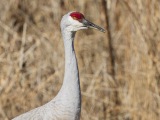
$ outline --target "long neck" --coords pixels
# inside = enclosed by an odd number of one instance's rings
[[[68,86],[66,85],[71,86],[77,88],[76,84],[77,85],[79,86],[79,75],[78,66],[75,53],[74,46],[74,42],[75,32],[63,32],[64,47],[65,49],[65,69],[64,80],[63,85]]]
[[[59,93],[59,96],[64,99],[62,100],[70,101],[72,103],[77,104],[77,107],[80,107],[81,105],[81,95],[80,90],[79,75],[78,66],[75,53],[74,46],[74,42],[75,32],[71,32],[65,31],[62,30],[63,39],[64,41],[65,57],[65,70],[63,84]]]

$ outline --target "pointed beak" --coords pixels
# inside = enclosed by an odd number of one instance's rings
[[[96,29],[102,32],[105,32],[105,30],[97,25],[96,25],[93,23],[85,19],[83,19],[82,23],[87,27]]]

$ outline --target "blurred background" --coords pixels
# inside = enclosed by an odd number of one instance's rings
[[[103,0],[16,0],[0,0],[0,120],[9,120],[16,116],[43,104],[51,100],[57,93],[62,85],[64,72],[64,53],[63,42],[61,37],[60,24],[61,17],[68,12],[73,10],[78,11],[84,14],[86,18],[92,22],[97,24],[106,29],[106,34],[92,29],[80,31],[76,34],[75,46],[79,67],[82,96],[82,105],[81,120],[160,120],[160,1],[158,0]]]

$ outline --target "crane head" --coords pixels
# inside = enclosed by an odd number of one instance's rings
[[[64,15],[61,21],[61,29],[64,30],[64,29],[68,31],[77,31],[83,29],[93,28],[98,30],[102,32],[105,32],[105,30],[97,25],[85,19],[84,15],[82,13],[78,12],[74,12],[76,11],[72,12],[67,13],[69,14]]]

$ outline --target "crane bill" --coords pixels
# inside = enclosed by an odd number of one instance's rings
[[[84,21],[82,21],[85,26],[96,29],[102,32],[105,32],[105,30],[99,26],[85,19],[82,20]]]

